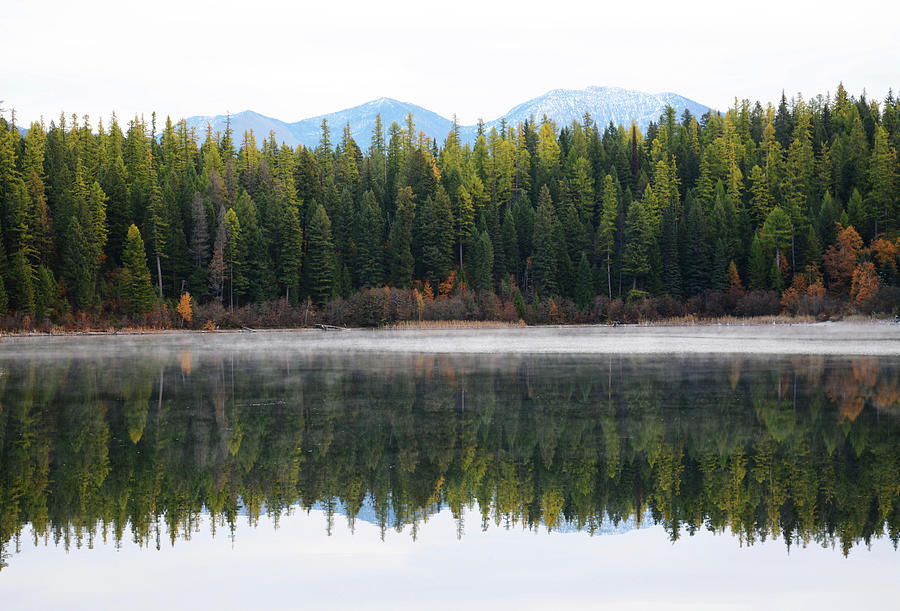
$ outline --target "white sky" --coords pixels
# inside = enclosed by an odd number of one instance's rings
[[[414,103],[449,117],[455,112],[463,124],[498,117],[514,105],[551,89],[611,85],[653,92],[672,91],[717,108],[726,108],[735,97],[776,101],[782,89],[807,96],[834,90],[840,80],[856,96],[865,88],[870,95],[882,100],[889,87],[900,89],[900,3],[890,0],[857,0],[832,8],[829,3],[803,0],[614,2],[445,0],[440,2],[417,0],[283,2],[216,0],[158,0],[152,3],[106,0],[4,0],[0,11],[0,98],[6,111],[15,107],[20,125],[39,117],[54,118],[61,112],[107,117],[113,110],[125,118],[137,112],[182,116],[254,110],[289,122],[387,96]]]
[[[671,543],[662,527],[591,537],[584,533],[552,533],[490,527],[482,533],[478,513],[467,511],[465,534],[457,541],[455,523],[447,508],[420,527],[419,538],[413,542],[408,526],[402,534],[390,530],[382,543],[376,526],[357,520],[355,534],[350,534],[345,517],[336,515],[332,537],[325,534],[326,516],[320,511],[283,516],[277,531],[266,517],[253,529],[241,516],[233,544],[225,527],[212,539],[207,518],[188,542],[180,539],[172,547],[165,536],[160,550],[138,548],[126,534],[120,551],[98,539],[94,549],[73,549],[68,553],[52,543],[36,547],[24,532],[21,553],[11,554],[0,578],[0,596],[8,609],[273,609],[432,609],[436,610],[561,609],[796,610],[889,609],[897,602],[900,557],[887,538],[873,539],[871,549],[859,544],[844,558],[839,549],[824,548],[815,543],[788,551],[780,537],[748,547],[729,534],[712,534],[705,530]]]

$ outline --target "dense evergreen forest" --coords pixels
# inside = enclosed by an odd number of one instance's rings
[[[271,134],[258,144],[254,133],[196,133],[182,122],[133,119],[123,128],[114,115],[108,125],[73,116],[19,130],[10,111],[0,121],[0,306],[5,327],[118,325],[233,324],[303,324],[315,319],[372,325],[405,318],[453,318],[575,322],[691,315],[802,313],[823,316],[850,310],[896,312],[900,299],[898,272],[900,246],[900,101],[891,94],[882,102],[851,96],[840,85],[833,97],[782,99],[777,107],[738,100],[727,112],[676,116],[671,108],[643,133],[634,126],[596,125],[589,116],[563,127],[546,118],[479,132],[475,145],[462,145],[455,129],[440,143],[417,131],[411,114],[404,125],[376,126],[371,134],[351,134],[348,125],[338,139],[323,120],[321,142],[315,149],[279,145]],[[365,151],[354,137],[370,140]]]
[[[432,513],[448,506],[459,519],[459,531],[505,525],[555,529],[572,526],[594,532],[609,522],[648,519],[664,524],[673,539],[699,529],[735,533],[747,544],[779,536],[789,545],[815,543],[848,551],[882,536],[900,542],[900,447],[897,443],[900,376],[893,364],[873,358],[804,357],[657,361],[617,356],[605,361],[533,357],[378,356],[376,364],[365,358],[303,353],[264,355],[243,350],[194,353],[187,349],[177,357],[137,358],[105,353],[96,359],[7,360],[0,392],[0,546],[0,570],[21,545],[51,541],[69,548],[106,540],[156,546],[189,538],[201,525],[234,534],[242,512],[254,523],[266,512],[271,518],[317,505],[328,510],[328,523],[342,512],[347,520],[374,519],[383,530],[418,529]],[[467,525],[461,516],[465,507],[478,509]],[[701,367],[704,384],[695,383]]]

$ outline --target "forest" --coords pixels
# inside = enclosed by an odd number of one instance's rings
[[[896,314],[900,305],[900,164],[900,100],[890,94],[881,102],[851,95],[840,85],[834,95],[782,98],[777,106],[736,100],[728,111],[678,117],[671,107],[643,132],[635,126],[596,125],[590,116],[560,127],[545,116],[487,131],[482,126],[473,145],[462,143],[455,129],[441,143],[417,131],[412,114],[403,125],[377,123],[371,134],[352,134],[346,125],[339,138],[323,120],[320,144],[314,148],[280,146],[272,134],[197,133],[185,123],[137,116],[122,126],[114,114],[106,124],[74,115],[20,129],[11,110],[0,117],[0,323],[6,329],[208,326],[298,326],[322,321],[356,325],[379,325],[401,320],[459,319],[540,322],[599,322],[692,316],[792,314],[828,318],[851,312]]]
[[[66,548],[129,540],[155,548],[188,539],[202,526],[239,539],[242,514],[254,525],[265,514],[277,523],[280,516],[315,507],[325,510],[324,529],[336,519],[375,521],[384,535],[405,530],[414,536],[431,514],[448,507],[458,520],[458,534],[481,528],[579,529],[596,534],[603,524],[643,520],[664,525],[673,541],[700,529],[731,533],[748,545],[775,536],[789,545],[821,544],[848,553],[881,537],[900,542],[900,447],[898,443],[900,376],[892,363],[869,357],[792,357],[696,360],[676,357],[663,363],[637,357],[614,357],[607,361],[537,357],[470,357],[407,355],[377,356],[377,366],[356,355],[185,352],[123,359],[121,355],[4,362],[0,418],[0,570],[22,546],[52,542]]]

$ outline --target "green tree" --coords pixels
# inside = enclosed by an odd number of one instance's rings
[[[151,309],[154,297],[150,274],[147,265],[144,243],[136,225],[132,224],[128,230],[122,254],[123,267],[120,282],[123,307],[126,313],[134,319],[140,318]]]
[[[449,198],[443,187],[438,187],[435,196],[426,199],[417,217],[418,222],[421,248],[421,262],[424,276],[434,281],[442,280],[447,277],[452,266],[452,251],[454,242],[451,206]]]
[[[322,304],[333,296],[335,276],[335,255],[331,229],[331,223],[322,205],[316,205],[307,229],[307,240],[308,248],[304,262],[304,271],[305,285],[310,296],[316,304]]]
[[[617,191],[612,176],[607,174],[604,179],[602,209],[597,235],[598,250],[606,269],[608,296],[612,300],[612,266],[615,249],[615,240],[617,229],[617,222],[619,214],[619,207]]]
[[[239,292],[247,285],[244,276],[244,244],[239,217],[233,208],[229,208],[225,215],[226,235],[225,260],[229,277],[229,310],[234,312],[235,300],[235,287],[238,287]]]
[[[357,285],[363,287],[372,287],[381,286],[383,282],[383,254],[382,250],[384,229],[384,224],[381,209],[372,190],[368,190],[364,193],[358,217],[356,242],[357,246]]]
[[[482,230],[474,234],[470,251],[468,274],[469,284],[474,291],[479,292],[492,290],[492,269],[494,261],[493,249],[489,235],[486,231]]]
[[[539,201],[535,219],[533,240],[534,248],[531,265],[535,292],[540,295],[551,296],[557,294],[558,287],[557,280],[558,267],[557,256],[557,248],[555,242],[556,232],[556,221],[550,192],[546,185],[543,185],[539,195]]]
[[[390,272],[390,280],[395,287],[406,288],[411,285],[414,266],[414,260],[411,252],[412,240],[412,229],[415,211],[415,202],[411,187],[404,187],[398,191],[397,196],[396,211],[390,233],[387,250]]]

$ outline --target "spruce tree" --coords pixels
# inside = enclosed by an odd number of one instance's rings
[[[229,305],[230,310],[234,311],[236,288],[239,295],[246,283],[244,276],[244,254],[243,249],[244,243],[239,218],[233,208],[229,208],[225,215],[226,233],[225,261],[228,271],[228,283]]]
[[[576,272],[575,302],[578,307],[583,308],[590,304],[594,295],[592,277],[593,276],[590,264],[585,253],[582,253],[578,265]]]
[[[356,269],[357,277],[357,285],[361,287],[372,287],[381,286],[383,281],[382,245],[383,237],[383,220],[381,210],[373,191],[367,190],[363,196],[357,227],[357,265]]]
[[[669,295],[680,298],[682,292],[681,281],[681,272],[678,254],[678,238],[673,209],[667,206],[664,210],[661,229],[661,236],[659,246],[662,265],[662,283],[664,292]]]
[[[414,266],[414,260],[411,252],[412,240],[412,228],[415,211],[415,204],[411,188],[405,187],[397,192],[396,211],[390,233],[388,245],[388,256],[390,279],[394,287],[404,288],[411,286]]]
[[[533,245],[534,251],[531,264],[535,293],[547,297],[556,295],[558,291],[557,275],[558,271],[556,235],[556,221],[550,192],[546,185],[543,185],[540,192],[534,227]]]
[[[489,235],[486,231],[482,230],[473,235],[468,266],[468,279],[470,287],[477,292],[492,291],[492,269],[494,261],[493,249]]]
[[[305,285],[310,296],[316,304],[322,304],[332,297],[334,291],[335,275],[335,255],[330,220],[322,205],[316,205],[307,229],[307,240],[308,248],[304,263],[304,273]]]
[[[131,318],[136,319],[146,314],[151,309],[154,297],[150,274],[147,265],[144,242],[136,225],[132,224],[128,230],[122,253],[123,268],[120,279],[120,291],[124,310]]]
[[[278,227],[279,245],[279,261],[277,279],[286,299],[291,303],[296,303],[299,297],[300,278],[302,254],[302,231],[297,209],[294,205],[290,204],[284,207],[281,220]]]
[[[446,278],[452,266],[452,252],[454,241],[450,200],[443,187],[439,187],[434,197],[427,197],[421,209],[421,214],[417,215],[421,247],[421,263],[424,276],[434,283]]]
[[[756,233],[752,241],[750,250],[748,275],[749,277],[749,288],[753,290],[764,290],[768,284],[768,269],[761,241]]]
[[[518,243],[518,239],[514,216],[511,209],[507,208],[505,212],[501,232],[501,238],[504,254],[504,259],[506,266],[502,273],[518,276],[519,260]]]

